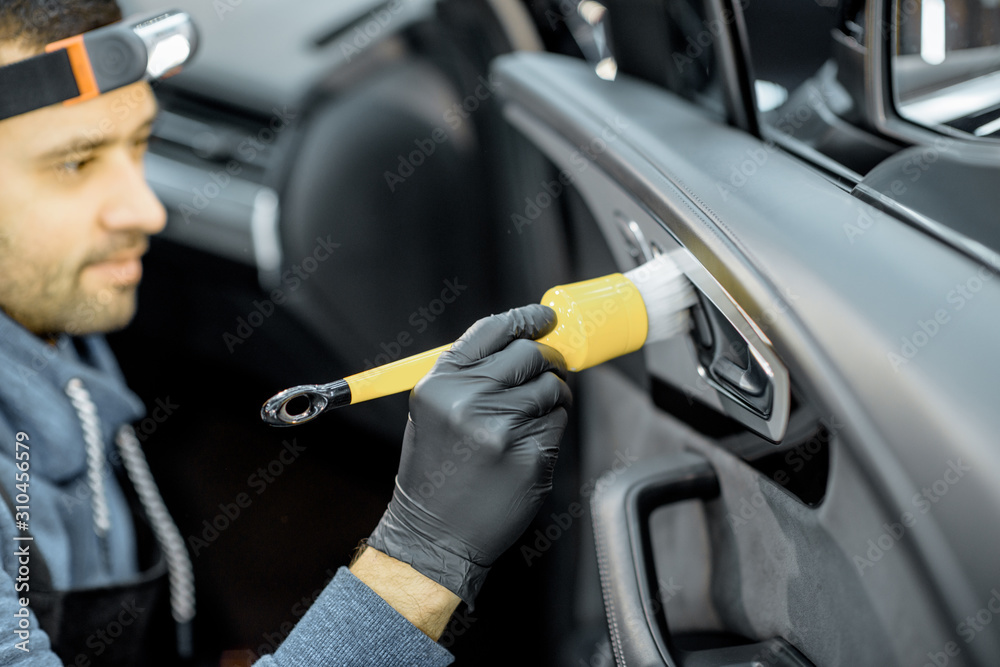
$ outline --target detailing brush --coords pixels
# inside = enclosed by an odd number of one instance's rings
[[[639,349],[647,343],[662,341],[690,330],[689,308],[697,302],[695,290],[670,254],[663,254],[630,271],[552,288],[543,295],[541,303],[552,308],[558,314],[554,329],[538,340],[557,349],[564,355],[569,371],[580,371]],[[430,370],[441,353],[450,348],[449,344],[323,385],[301,385],[280,392],[266,402],[261,411],[262,420],[273,425],[296,425],[310,420],[327,410],[410,390]],[[288,412],[289,403],[299,398],[308,399],[308,405],[302,412]]]

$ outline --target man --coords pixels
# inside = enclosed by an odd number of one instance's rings
[[[124,327],[133,317],[148,237],[165,227],[165,211],[143,180],[143,157],[157,107],[149,85],[141,81],[72,106],[52,105],[0,121],[0,494],[9,511],[0,510],[0,555],[0,664],[33,665],[151,664],[163,659],[163,625],[152,610],[164,600],[158,591],[169,577],[171,612],[182,629],[195,612],[189,562],[128,424],[142,417],[144,407],[126,387],[101,333]],[[413,391],[394,494],[386,512],[350,569],[342,568],[274,655],[261,658],[258,665],[446,665],[453,659],[436,641],[460,601],[472,605],[490,565],[523,532],[548,492],[570,397],[560,353],[532,340],[553,325],[553,312],[537,304],[482,320],[470,329]],[[119,20],[119,8],[110,0],[4,0],[0,5],[0,67],[40,54],[46,45]],[[430,493],[420,487],[429,474],[447,470],[447,483]],[[457,458],[456,443],[466,444]]]

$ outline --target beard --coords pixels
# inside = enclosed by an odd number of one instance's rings
[[[100,284],[85,274],[87,268],[106,260],[113,254],[126,251],[146,249],[146,237],[139,233],[126,233],[115,237],[107,246],[91,251],[81,260],[65,260],[48,264],[24,260],[28,253],[19,252],[10,238],[0,239],[0,267],[5,267],[0,276],[0,307],[13,319],[38,336],[48,336],[64,333],[75,335],[107,332],[122,328],[130,322],[136,311],[137,283],[118,280],[112,275],[110,280]]]

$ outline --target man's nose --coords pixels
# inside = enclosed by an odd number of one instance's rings
[[[165,208],[152,191],[145,179],[142,163],[127,159],[123,159],[116,170],[111,193],[102,213],[102,222],[109,230],[120,231],[129,230],[142,232],[148,235],[159,233],[166,226],[167,214]]]

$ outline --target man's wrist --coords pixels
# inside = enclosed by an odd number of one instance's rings
[[[435,524],[436,519],[418,506],[414,506],[398,486],[384,515],[367,540],[367,545],[410,565],[416,570],[455,594],[468,605],[470,611],[490,569],[471,560],[471,548],[461,540],[448,536],[441,531],[441,527]],[[427,534],[436,534],[437,538],[430,538]]]
[[[409,565],[369,546],[361,552],[350,566],[351,573],[370,588],[412,624],[435,641],[440,638],[451,616],[461,601],[459,597],[445,587],[420,573]]]

